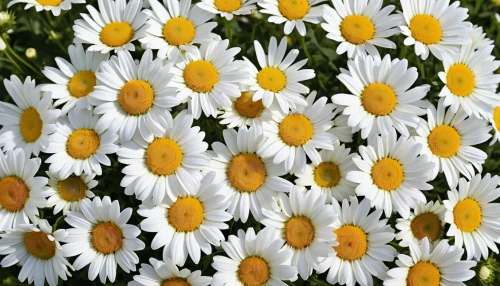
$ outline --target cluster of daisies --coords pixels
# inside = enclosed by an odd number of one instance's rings
[[[500,65],[492,55],[493,43],[479,28],[466,21],[469,11],[448,0],[401,0],[402,13],[394,13],[395,5],[382,7],[382,0],[333,0],[331,6],[320,0],[205,0],[193,5],[190,0],[130,0],[98,0],[98,7],[87,6],[88,13],[74,23],[75,40],[68,50],[69,59],[55,58],[57,67],[46,67],[42,72],[51,83],[38,85],[28,76],[24,82],[14,75],[3,82],[14,104],[0,102],[0,236],[1,267],[22,265],[18,279],[39,285],[56,285],[89,264],[88,279],[115,282],[118,267],[127,273],[137,271],[138,254],[147,244],[159,254],[142,263],[130,285],[286,285],[300,278],[306,280],[314,273],[324,273],[328,283],[344,285],[372,285],[375,277],[387,285],[461,285],[474,276],[477,262],[499,251],[496,243],[500,243],[500,207],[494,202],[500,195],[500,177],[481,173],[487,154],[476,146],[492,138],[491,145],[500,139],[500,95],[496,94],[500,76],[494,73]],[[287,50],[287,41],[270,38],[267,50],[256,40],[254,46],[257,62],[238,55],[241,50],[211,31],[217,26],[212,20],[216,14],[231,20],[236,16],[250,14],[258,6],[274,24],[284,24],[284,33],[306,34],[305,22],[321,24],[329,39],[338,42],[337,53],[349,56],[347,66],[337,77],[349,93],[320,96],[301,82],[314,78],[315,71],[304,68],[308,60],[297,60],[299,50]],[[444,71],[437,74],[443,84],[437,105],[426,100],[430,85],[415,85],[419,72],[405,60],[380,55],[379,49],[396,49],[389,36],[405,36],[404,45],[413,45],[422,62],[432,56],[442,61]],[[98,197],[91,190],[96,186],[105,166],[111,166],[110,156],[116,156],[123,174],[120,185],[108,193],[121,191],[141,201],[137,214],[143,219],[138,227],[127,223],[134,212],[108,196]],[[207,145],[204,132],[192,123],[201,116],[218,118],[227,128],[222,133],[224,141]],[[57,15],[86,0],[13,0]],[[223,250],[212,258],[213,278],[182,268],[188,259],[197,264],[216,249]],[[442,201],[427,200],[425,192],[433,192],[432,181],[442,172],[450,189]],[[39,216],[43,208],[49,208],[71,227],[61,230]],[[240,229],[225,237],[231,220],[245,222],[255,220],[256,228]],[[353,150],[345,146],[358,131],[366,145]],[[48,154],[46,175],[38,177],[41,152]],[[154,239],[145,243],[138,238],[142,231],[154,233]],[[145,50],[139,59],[131,55],[138,44]],[[398,255],[394,243],[410,250]],[[390,270],[386,264],[396,261],[396,267]],[[395,217],[395,230],[388,221]]]

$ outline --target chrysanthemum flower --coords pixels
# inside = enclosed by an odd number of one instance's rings
[[[9,8],[13,5],[19,3],[25,3],[25,10],[32,8],[30,7],[35,7],[36,11],[40,12],[44,10],[47,11],[51,11],[54,16],[59,16],[62,10],[70,10],[73,3],[74,4],[84,4],[87,2],[84,0],[12,0],[7,4],[7,8]]]
[[[231,21],[235,15],[249,15],[256,7],[257,0],[203,0],[197,4],[200,8],[214,14],[217,14],[225,18],[229,21]]]
[[[49,177],[48,183],[49,187],[47,188],[48,196],[47,207],[53,207],[53,213],[56,214],[62,211],[63,215],[70,211],[80,211],[82,203],[90,203],[90,199],[96,195],[90,190],[98,185],[98,181],[94,179],[96,175],[95,173],[87,174],[82,174],[79,176],[71,176],[65,179],[60,179],[58,173],[46,172]]]

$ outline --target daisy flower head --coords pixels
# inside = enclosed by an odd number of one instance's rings
[[[53,154],[44,161],[50,164],[49,171],[58,173],[59,179],[67,179],[73,172],[77,177],[84,173],[88,175],[95,173],[99,175],[103,174],[101,165],[110,166],[111,162],[107,155],[115,153],[118,149],[116,142],[118,141],[118,135],[110,132],[104,132],[96,130],[96,126],[99,119],[99,115],[92,115],[92,110],[82,109],[72,109],[68,114],[67,118],[61,118],[58,124],[56,133],[50,136],[51,143],[45,152]]]
[[[118,200],[111,201],[110,197],[106,196],[102,198],[96,196],[91,203],[86,203],[81,205],[81,212],[68,211],[65,221],[74,228],[67,229],[68,235],[64,240],[63,250],[66,255],[70,257],[78,255],[78,257],[73,263],[74,270],[79,270],[90,264],[88,272],[88,279],[92,281],[99,275],[100,281],[104,284],[108,278],[111,283],[115,282],[117,267],[117,263],[127,274],[131,271],[136,271],[136,264],[139,263],[139,258],[135,252],[145,249],[145,245],[141,240],[137,238],[141,232],[139,228],[133,225],[127,223],[132,214],[132,208],[127,208],[121,211]]]
[[[297,278],[297,269],[288,263],[292,258],[292,251],[282,248],[284,241],[276,234],[276,230],[271,227],[267,227],[255,234],[254,228],[250,227],[246,232],[242,229],[238,230],[237,235],[229,235],[228,240],[221,243],[221,245],[228,257],[224,256],[214,256],[212,266],[217,272],[213,275],[213,280],[211,285],[216,286],[228,285],[239,286],[251,285],[278,286],[287,285],[282,281],[295,281]]]
[[[70,176],[65,179],[60,179],[58,173],[50,172],[46,172],[49,177],[48,182],[49,187],[47,189],[48,194],[47,207],[53,207],[53,213],[56,214],[62,211],[63,215],[70,211],[80,211],[82,203],[90,203],[90,199],[96,195],[90,190],[98,185],[98,181],[94,179],[96,175],[95,173],[87,174],[82,174],[78,176]]]
[[[167,194],[172,201],[180,195],[196,189],[197,176],[200,171],[207,167],[210,161],[205,152],[209,145],[203,141],[205,133],[200,131],[200,127],[196,126],[192,127],[193,117],[185,111],[181,111],[175,118],[172,126],[163,130],[162,135],[147,141],[143,139],[122,143],[117,153],[119,162],[127,166],[123,168],[122,173],[125,174],[120,185],[125,188],[125,194],[130,195],[135,194],[137,199],[144,201],[151,198],[155,205],[159,205]]]
[[[490,146],[497,142],[498,141],[500,141],[500,105],[498,106],[492,106],[488,117],[489,122],[490,122],[493,129],[494,130],[491,142],[490,141]]]
[[[56,100],[54,106],[63,105],[61,109],[63,115],[67,114],[72,108],[76,108],[80,109],[85,108],[90,110],[91,106],[88,100],[88,95],[92,93],[96,85],[97,79],[95,74],[99,69],[101,62],[108,60],[109,54],[85,50],[81,44],[77,44],[68,46],[68,51],[71,62],[59,57],[55,59],[58,68],[50,67],[44,67],[43,74],[54,83],[41,85],[41,90],[47,92],[52,91],[52,98]]]
[[[27,10],[35,6],[36,12],[40,12],[44,10],[47,11],[51,11],[54,16],[59,16],[63,10],[70,10],[73,3],[74,4],[85,4],[85,0],[12,0],[7,4],[7,8],[9,8],[13,5],[19,3],[24,3],[26,4],[24,9]]]
[[[188,255],[195,264],[199,263],[201,256],[201,251],[209,256],[212,251],[212,245],[220,247],[220,242],[224,240],[224,236],[221,230],[228,229],[226,222],[232,219],[231,215],[225,211],[229,205],[228,197],[221,191],[221,186],[215,182],[215,172],[209,172],[197,183],[194,189],[172,200],[166,196],[160,205],[156,206],[149,201],[145,201],[139,207],[138,214],[146,218],[139,224],[143,231],[157,233],[150,245],[153,250],[163,247],[163,260],[170,258],[178,266],[185,265]]]
[[[90,45],[86,50],[93,51],[99,51],[102,53],[107,53],[111,51],[115,51],[126,50],[135,51],[134,41],[143,37],[148,27],[147,23],[148,15],[141,11],[142,7],[142,0],[132,0],[128,2],[125,0],[98,0],[99,11],[89,4],[87,7],[89,14],[82,13],[83,20],[81,19],[76,20],[73,29],[75,32],[75,43],[81,43]]]
[[[283,249],[291,251],[293,254],[289,262],[292,266],[296,267],[300,276],[303,280],[307,280],[312,273],[313,269],[319,271],[320,264],[326,257],[335,255],[332,246],[337,246],[334,224],[337,219],[339,212],[335,212],[330,204],[326,204],[326,195],[318,192],[308,191],[303,187],[295,186],[288,195],[284,193],[279,193],[279,201],[281,208],[281,212],[262,211],[266,217],[260,222],[268,227],[276,228],[277,235],[285,240]]]
[[[480,48],[494,44],[494,41],[488,38],[486,34],[486,33],[483,32],[483,28],[480,26],[474,25],[473,28],[472,34],[470,35],[472,42],[471,44],[473,49],[476,50]]]
[[[209,12],[220,16],[226,18],[226,20],[231,21],[235,15],[249,15],[256,7],[257,0],[203,0],[196,5],[204,10]]]
[[[172,118],[170,112],[171,107],[177,106],[180,102],[175,95],[175,89],[167,86],[173,75],[169,73],[174,61],[168,61],[164,64],[161,58],[153,58],[152,50],[147,50],[137,64],[128,51],[119,51],[117,56],[113,56],[110,60],[102,63],[100,72],[95,73],[99,82],[94,91],[90,96],[90,101],[95,107],[94,114],[102,114],[97,125],[99,132],[107,129],[111,132],[118,133],[122,142],[128,141],[135,137],[141,137],[146,140],[150,140],[155,136],[161,135],[163,128],[172,124]]]
[[[49,136],[56,131],[56,120],[60,115],[60,110],[53,108],[52,103],[51,93],[48,92],[42,95],[40,86],[36,86],[35,81],[28,76],[23,83],[17,76],[13,75],[9,79],[4,79],[5,88],[16,105],[0,101],[0,125],[2,125],[2,129],[0,129],[0,146],[5,151],[20,148],[29,156],[33,155],[38,156],[40,151],[44,152],[50,144]]]
[[[308,59],[293,63],[298,55],[300,50],[293,49],[286,55],[287,42],[286,37],[283,37],[278,45],[275,37],[271,37],[268,50],[268,55],[266,55],[261,45],[258,41],[253,41],[258,62],[261,69],[259,71],[248,59],[243,57],[247,64],[250,75],[248,82],[245,83],[253,93],[252,100],[255,101],[262,100],[264,107],[269,107],[276,100],[282,112],[287,113],[289,109],[295,110],[299,106],[306,106],[307,103],[301,94],[309,93],[309,88],[299,82],[311,79],[315,77],[315,72],[311,69],[299,70],[307,63]]]
[[[332,102],[345,107],[342,114],[350,116],[346,124],[353,128],[360,128],[362,138],[366,139],[369,135],[389,134],[393,126],[399,133],[408,137],[409,133],[408,127],[416,128],[420,120],[419,115],[425,115],[425,109],[421,108],[422,101],[431,87],[427,84],[411,88],[419,76],[416,67],[408,67],[408,60],[391,59],[388,54],[384,58],[368,56],[362,56],[348,61],[348,70],[343,69],[338,78],[348,89],[353,94],[337,94],[332,96]]]
[[[69,269],[74,270],[68,261],[60,243],[68,234],[64,229],[53,231],[51,226],[47,221],[42,219],[36,225],[32,224],[20,224],[14,229],[0,234],[0,255],[8,255],[0,262],[3,268],[21,264],[21,270],[18,276],[19,281],[23,283],[26,279],[29,284],[34,283],[35,286],[44,286],[46,281],[51,286],[57,286],[59,277],[65,280],[71,275]]]
[[[464,21],[468,16],[468,9],[459,7],[460,1],[454,1],[450,6],[450,0],[401,0],[404,21],[400,27],[402,34],[406,36],[404,44],[410,46],[415,44],[415,54],[425,60],[429,57],[429,50],[438,60],[443,60],[442,54],[458,54],[460,46],[471,42],[472,24]]]
[[[380,56],[376,46],[393,49],[396,49],[396,44],[387,38],[401,31],[396,27],[401,24],[403,20],[401,16],[397,14],[389,14],[395,9],[395,5],[389,5],[382,8],[383,0],[365,0],[361,1],[339,0],[332,0],[334,8],[325,5],[323,11],[323,17],[326,22],[321,24],[322,27],[327,33],[326,37],[340,43],[336,51],[340,56],[346,52],[349,58],[354,58],[358,55],[364,55],[369,54],[373,56]]]

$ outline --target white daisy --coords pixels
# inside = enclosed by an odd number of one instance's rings
[[[297,271],[295,267],[288,264],[288,262],[292,257],[292,251],[282,248],[284,241],[276,235],[276,230],[271,227],[267,227],[255,234],[254,228],[250,227],[246,232],[242,229],[238,230],[237,235],[229,235],[228,240],[221,243],[223,249],[229,257],[221,256],[214,256],[212,266],[217,272],[213,275],[213,280],[211,285],[216,286],[228,285],[235,286],[255,285],[272,286],[283,286],[287,284],[281,281],[295,281],[297,278]]]
[[[22,267],[18,277],[19,281],[23,283],[26,279],[29,284],[34,283],[35,286],[44,286],[46,280],[49,285],[54,286],[58,285],[59,277],[66,281],[68,276],[72,277],[68,269],[74,270],[65,257],[67,256],[63,251],[60,242],[69,234],[63,229],[53,231],[52,226],[45,220],[40,220],[37,225],[29,224],[20,224],[13,230],[0,234],[0,255],[7,255],[1,262],[1,266],[5,268],[19,263]]]
[[[199,263],[201,256],[201,251],[208,255],[212,252],[212,245],[220,247],[220,241],[224,241],[224,236],[221,230],[229,228],[226,222],[232,219],[231,215],[225,211],[230,203],[222,192],[220,184],[214,184],[215,178],[215,172],[210,172],[197,182],[195,188],[190,190],[183,195],[179,195],[174,202],[167,196],[158,207],[147,201],[139,206],[138,214],[146,218],[140,224],[142,230],[157,233],[150,245],[153,250],[163,247],[163,260],[170,258],[175,264],[180,266],[184,265],[189,255],[195,264]]]
[[[167,87],[172,76],[169,72],[174,62],[168,61],[165,65],[160,58],[153,59],[153,54],[151,50],[147,50],[143,55],[140,62],[136,63],[128,51],[119,51],[117,56],[113,56],[110,60],[102,63],[100,72],[95,73],[99,82],[94,91],[89,97],[90,103],[96,106],[94,113],[102,115],[96,127],[100,131],[109,130],[114,133],[118,133],[122,142],[131,140],[135,133],[137,138],[141,136],[146,140],[150,140],[155,136],[161,135],[163,126],[168,126],[172,124],[172,118],[169,109],[181,103],[175,96],[175,89]]]
[[[409,137],[408,127],[416,128],[420,120],[419,115],[425,115],[425,109],[421,108],[422,103],[421,99],[425,97],[430,88],[427,84],[411,88],[419,76],[415,67],[408,68],[408,63],[406,59],[401,60],[397,59],[392,60],[388,54],[383,59],[379,57],[365,56],[357,57],[353,60],[348,61],[348,70],[343,69],[338,78],[348,89],[353,94],[337,94],[332,96],[332,102],[346,107],[342,114],[350,116],[347,123],[351,128],[360,127],[363,140],[371,135],[388,134],[394,126],[399,133]]]
[[[0,125],[2,125],[2,129],[0,129],[0,146],[5,151],[17,148],[21,148],[27,153],[28,157],[32,155],[38,156],[41,151],[45,151],[50,144],[49,135],[55,132],[56,128],[56,120],[60,115],[60,110],[52,108],[51,92],[47,92],[42,96],[40,86],[36,86],[35,81],[28,76],[23,84],[17,76],[12,75],[9,80],[4,78],[4,86],[16,105],[4,102],[0,102]]]
[[[73,3],[74,4],[84,4],[87,2],[84,0],[12,0],[7,4],[7,8],[9,8],[13,5],[19,3],[24,3],[26,4],[24,9],[26,10],[32,7],[35,7],[36,11],[40,12],[44,10],[47,11],[51,11],[54,16],[59,16],[62,10],[70,10]]]
[[[257,0],[203,0],[197,4],[200,8],[214,14],[220,15],[220,16],[225,18],[229,21],[231,21],[235,15],[249,15],[256,7]]]
[[[49,171],[58,173],[60,179],[66,179],[73,173],[79,177],[82,173],[89,175],[95,173],[98,175],[102,174],[101,164],[107,166],[111,166],[111,160],[105,155],[115,153],[118,149],[116,143],[118,139],[118,135],[109,132],[101,132],[97,130],[96,125],[99,119],[99,115],[92,115],[92,110],[82,109],[72,109],[68,114],[68,118],[61,118],[57,126],[57,132],[50,136],[51,143],[45,152],[54,154],[45,160],[45,163],[50,163]]]
[[[299,106],[306,106],[307,104],[302,95],[303,94],[309,93],[309,88],[299,82],[311,79],[315,77],[315,72],[311,69],[307,69],[299,70],[307,63],[307,59],[302,60],[293,64],[294,61],[299,54],[299,50],[295,49],[286,54],[287,42],[285,37],[281,39],[279,46],[277,44],[276,38],[271,37],[269,44],[268,55],[266,55],[261,45],[258,41],[254,41],[255,50],[258,62],[261,69],[259,71],[247,58],[243,57],[247,64],[250,75],[249,81],[243,83],[249,86],[250,91],[254,92],[252,97],[253,101],[262,100],[264,107],[269,107],[276,100],[281,109],[285,114],[290,109],[295,110]]]
[[[475,174],[474,167],[480,173],[482,170],[482,165],[487,157],[485,152],[472,146],[485,142],[492,136],[488,133],[492,128],[484,121],[471,117],[467,118],[467,114],[460,108],[457,113],[453,113],[449,108],[447,111],[443,105],[444,97],[438,101],[437,109],[431,105],[427,108],[427,121],[422,119],[416,131],[418,135],[413,138],[423,146],[421,153],[427,155],[434,164],[431,178],[435,178],[439,172],[443,172],[450,187],[454,188],[458,184],[459,173],[470,179]]]
[[[82,19],[76,20],[73,29],[75,32],[75,43],[82,43],[91,45],[87,49],[90,51],[98,51],[105,53],[112,51],[126,50],[135,51],[135,47],[132,42],[143,37],[149,26],[145,24],[149,16],[141,11],[142,7],[142,0],[132,0],[128,2],[125,0],[98,0],[99,11],[90,5],[86,5],[90,14],[81,13]]]
[[[498,141],[500,141],[500,105],[498,106],[492,106],[489,114],[488,119],[494,131],[493,134],[492,139],[489,145],[491,146],[492,145]]]
[[[327,23],[320,24],[327,33],[326,37],[340,43],[337,48],[336,52],[340,55],[346,52],[349,58],[353,58],[358,55],[366,55],[367,53],[373,56],[380,56],[376,46],[393,49],[396,49],[396,44],[387,38],[401,31],[396,27],[403,22],[401,15],[397,14],[389,14],[394,10],[395,6],[391,5],[386,6],[382,9],[383,0],[356,1],[346,0],[332,0],[334,8],[325,5],[323,12],[323,17]]]
[[[59,68],[47,67],[42,71],[45,76],[54,83],[41,85],[41,91],[52,91],[52,99],[56,99],[54,106],[64,105],[62,108],[62,114],[66,114],[71,108],[81,108],[92,109],[87,96],[93,92],[96,85],[96,73],[100,66],[101,62],[108,60],[109,56],[107,53],[94,52],[87,50],[86,52],[81,44],[77,44],[68,46],[68,51],[71,63],[62,58],[58,57],[55,60]]]
[[[471,43],[472,23],[463,21],[468,18],[468,9],[459,7],[460,1],[455,1],[450,6],[450,0],[401,0],[404,22],[400,27],[403,35],[408,36],[403,43],[408,46],[415,45],[415,54],[425,60],[428,56],[430,51],[437,59],[442,60],[442,54],[458,54],[460,45]]]
[[[90,199],[96,195],[90,190],[98,185],[98,181],[94,179],[96,175],[95,173],[87,174],[82,174],[79,176],[71,176],[65,179],[60,179],[58,173],[46,172],[49,177],[48,182],[49,186],[47,190],[49,197],[47,203],[47,207],[53,207],[53,213],[56,214],[62,211],[63,215],[70,211],[80,211],[82,203],[90,203]]]
[[[359,126],[354,128],[349,126],[348,127],[348,123],[349,115],[343,115],[342,113],[345,108],[341,106],[334,104],[334,108],[333,112],[334,116],[333,122],[334,126],[328,131],[333,134],[338,138],[340,142],[344,143],[348,143],[353,142],[353,134],[359,130]]]
[[[116,200],[112,201],[108,196],[104,196],[101,202],[101,197],[95,197],[91,203],[86,203],[81,205],[81,212],[76,212],[72,211],[68,212],[65,221],[74,228],[68,229],[68,235],[64,240],[63,250],[66,256],[73,256],[80,255],[73,263],[74,270],[79,270],[90,264],[88,272],[88,279],[92,281],[99,275],[100,281],[104,284],[108,278],[111,283],[115,282],[117,267],[117,263],[127,274],[131,271],[136,271],[136,264],[139,263],[139,258],[134,251],[144,250],[145,245],[141,240],[137,238],[141,232],[139,228],[130,224],[126,224],[132,215],[132,208],[127,208],[120,212],[120,203]]]
[[[481,260],[481,254],[484,259],[488,258],[488,248],[498,254],[499,251],[495,243],[500,243],[500,230],[498,226],[500,211],[498,203],[493,203],[500,195],[500,189],[498,186],[500,179],[497,175],[492,177],[489,173],[482,178],[480,174],[477,174],[468,181],[464,178],[460,178],[457,192],[456,188],[448,191],[448,200],[442,201],[446,208],[445,221],[451,225],[446,235],[449,236],[454,236],[456,246],[460,248],[464,245],[467,253],[467,259],[472,259]]]
[[[122,173],[125,174],[120,185],[125,188],[125,194],[129,195],[136,194],[137,199],[144,201],[152,198],[154,205],[159,205],[167,194],[171,200],[175,200],[180,194],[196,189],[197,180],[195,176],[211,162],[205,153],[209,145],[203,141],[205,135],[198,126],[192,127],[193,119],[186,111],[182,111],[175,118],[171,127],[163,129],[162,135],[154,138],[149,141],[142,140],[130,141],[121,144],[120,148],[117,152],[119,162],[128,166],[123,168]]]
[[[480,26],[474,25],[473,28],[472,34],[470,35],[472,42],[471,44],[474,49],[477,49],[482,48],[486,46],[493,45],[494,43],[495,42],[487,37],[486,33],[483,32],[483,28]]]
[[[316,93],[314,90],[306,99],[306,106],[299,106],[296,112],[276,113],[272,121],[265,122],[263,128],[267,140],[258,150],[264,158],[273,157],[273,164],[279,164],[284,162],[286,171],[294,172],[298,169],[300,171],[305,171],[306,165],[306,155],[314,164],[319,165],[321,162],[321,158],[317,149],[333,150],[333,144],[337,139],[334,134],[327,132],[333,126],[332,117],[333,104],[326,104],[327,98],[322,96],[315,102]]]

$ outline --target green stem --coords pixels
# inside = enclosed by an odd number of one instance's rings
[[[36,68],[28,62],[23,59],[10,45],[6,40],[4,36],[2,36],[2,38],[4,41],[6,45],[6,47],[5,51],[12,54],[17,60],[30,69],[36,74],[34,75],[42,75],[39,69]]]
[[[308,59],[309,64],[311,64],[311,56],[307,48],[305,41],[305,35],[304,37],[299,34],[299,38],[300,38],[301,45],[306,55],[306,56]]]
[[[225,35],[227,39],[231,42],[232,42],[232,35],[231,30],[230,21],[229,21],[226,19],[224,19],[225,31]]]
[[[58,217],[54,224],[53,223],[52,230],[53,232],[57,230],[57,227],[61,220],[62,220],[66,217],[64,215],[60,215],[62,216]]]

